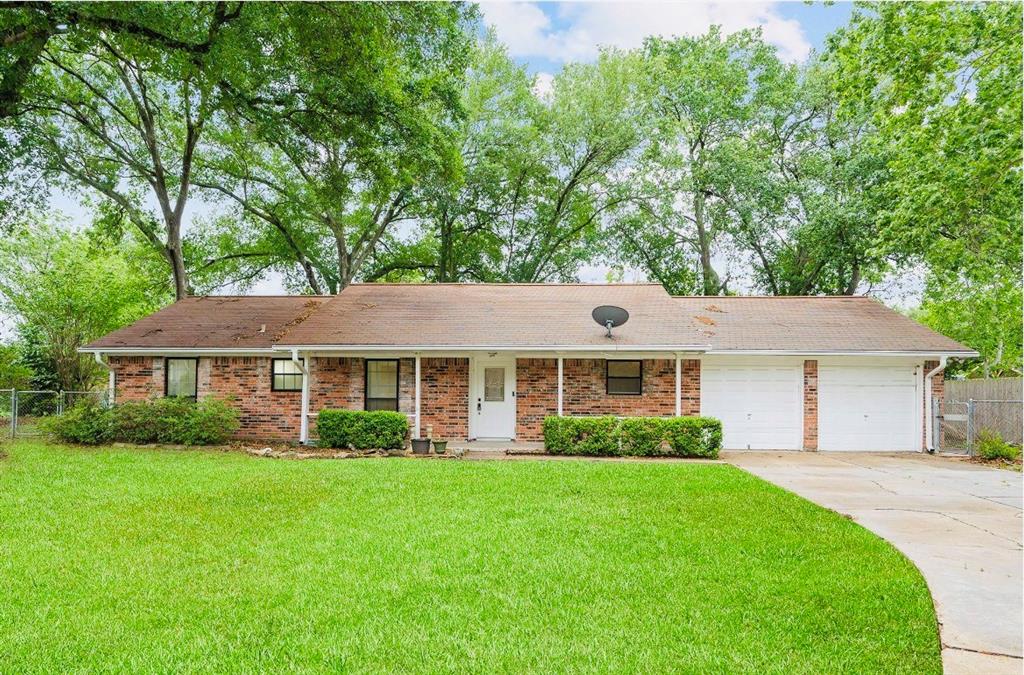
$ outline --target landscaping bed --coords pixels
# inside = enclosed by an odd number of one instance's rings
[[[931,599],[919,572],[895,549],[854,523],[725,464],[633,462],[414,462],[410,461],[270,462],[231,452],[62,447],[28,441],[3,445],[9,455],[0,465],[0,666],[3,672],[336,670],[387,672],[473,671],[940,672],[939,644]]]

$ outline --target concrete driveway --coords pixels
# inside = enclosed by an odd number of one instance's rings
[[[916,564],[926,579],[935,602],[943,648],[943,661],[946,673],[1022,673],[1022,601],[1022,474],[979,466],[959,459],[913,454],[757,452],[725,452],[724,460],[823,506],[847,515],[893,544]]]

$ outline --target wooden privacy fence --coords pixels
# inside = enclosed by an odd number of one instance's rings
[[[992,379],[946,380],[945,385],[945,409],[941,421],[941,444],[942,448],[972,450],[973,440],[983,430],[995,433],[1009,443],[1021,445],[1024,440],[1024,382],[1021,377]]]

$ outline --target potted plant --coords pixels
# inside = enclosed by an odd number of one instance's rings
[[[435,454],[445,454],[446,450],[446,446],[448,441],[444,440],[433,440],[433,446]]]
[[[418,438],[416,439],[412,439],[412,450],[414,454],[425,454],[429,453],[430,445],[430,438]]]

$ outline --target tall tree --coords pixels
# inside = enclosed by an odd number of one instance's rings
[[[716,165],[715,196],[721,200],[737,255],[747,258],[754,287],[774,295],[853,294],[863,290],[866,284],[879,281],[887,267],[886,257],[876,251],[878,204],[870,188],[885,177],[884,161],[864,143],[864,126],[837,117],[830,70],[813,62],[803,67],[789,66],[771,96],[766,97],[759,123],[750,127],[742,141],[729,143]]]
[[[221,75],[208,64],[220,63],[225,54],[217,48],[229,14],[236,17],[238,11],[220,3],[208,6],[193,5],[169,6],[163,12],[139,10],[154,22],[180,20],[194,32],[206,27],[207,48],[199,53],[190,50],[169,51],[163,43],[130,31],[107,33],[100,29],[86,35],[76,32],[47,40],[41,49],[35,71],[21,90],[16,131],[28,153],[25,158],[48,179],[62,181],[73,190],[89,188],[122,209],[150,245],[164,257],[174,280],[177,299],[191,292],[182,247],[183,219],[190,195],[195,158],[203,131],[216,110],[215,87]]]
[[[762,120],[767,100],[773,96],[787,72],[771,47],[754,31],[742,31],[725,36],[717,26],[698,38],[648,39],[644,47],[648,125],[647,142],[632,179],[642,188],[643,198],[620,219],[624,252],[674,293],[698,291],[711,296],[727,291],[728,282],[715,267],[713,257],[722,247],[732,224],[732,214],[723,202],[729,176],[725,168],[745,143],[752,128]]]
[[[456,163],[450,131],[460,114],[458,95],[469,52],[475,9],[460,4],[402,3],[353,3],[334,5],[285,4],[276,6],[277,16],[256,31],[253,51],[247,52],[248,79],[223,85],[230,114],[211,136],[212,152],[202,160],[200,186],[236,207],[249,226],[239,244],[224,252],[224,259],[248,258],[255,265],[271,263],[279,269],[301,272],[296,281],[316,292],[337,292],[356,279],[407,218],[417,185],[452,171]]]
[[[617,178],[638,142],[635,108],[638,60],[632,55],[607,51],[594,64],[571,64],[555,77],[549,94],[537,93],[532,78],[509,58],[507,51],[490,36],[479,46],[463,97],[466,117],[458,132],[463,168],[460,181],[431,187],[420,210],[429,245],[418,251],[433,258],[428,262],[435,279],[528,282],[576,279],[581,265],[601,255],[600,228],[604,219],[629,193]]]
[[[1020,3],[899,3],[859,4],[849,24],[831,36],[825,58],[836,66],[841,111],[848,119],[868,119],[875,132],[867,140],[886,157],[887,179],[873,188],[884,207],[879,220],[882,248],[900,259],[924,261],[929,271],[922,316],[938,329],[951,329],[953,315],[976,317],[976,307],[1000,307],[985,314],[1003,326],[969,333],[957,328],[952,333],[982,351],[986,363],[999,363],[1003,369],[1010,354],[1019,361],[1019,352],[1007,346],[1018,337],[1021,321],[1022,121],[1022,7]]]
[[[73,390],[90,389],[99,370],[90,356],[76,351],[84,344],[155,310],[173,298],[168,286],[152,278],[154,255],[147,247],[128,238],[112,241],[111,234],[95,229],[83,234],[44,220],[30,219],[16,228],[10,237],[0,240],[0,310],[15,318],[17,332],[28,344],[34,364],[34,380],[37,385]]]

